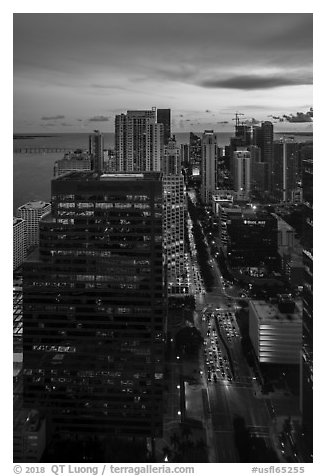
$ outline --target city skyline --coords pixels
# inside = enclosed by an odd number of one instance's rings
[[[13,463],[203,463],[262,463],[301,464],[317,462],[314,416],[318,413],[313,397],[323,394],[313,387],[315,339],[312,334],[319,317],[313,310],[313,191],[314,187],[313,138],[312,62],[313,13],[175,13],[108,13],[69,13],[69,6],[58,13],[13,13],[13,244]]]
[[[235,111],[241,111],[243,121],[257,121],[270,120],[275,123],[275,129],[312,131],[312,14],[281,13],[197,14],[186,13],[106,14],[20,14],[14,14],[14,132],[83,132],[98,128],[105,132],[114,132],[114,116],[128,109],[171,108],[173,112],[171,128],[175,132],[210,129],[222,131],[233,130]]]

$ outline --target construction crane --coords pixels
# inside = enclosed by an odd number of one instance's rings
[[[231,119],[236,121],[235,125],[237,129],[238,126],[239,128],[240,122],[239,116],[243,116],[246,114],[236,112],[235,114],[235,118]]]

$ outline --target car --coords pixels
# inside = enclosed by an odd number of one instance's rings
[[[214,377],[214,382],[218,382],[216,381],[218,380],[216,374],[215,373],[213,379]]]

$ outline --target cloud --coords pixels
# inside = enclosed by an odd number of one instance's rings
[[[69,127],[73,125],[65,122],[64,122],[60,124],[62,125],[61,126],[65,127]]]
[[[110,120],[109,117],[101,115],[97,116],[95,116],[88,119],[88,121],[93,122],[106,122]]]
[[[305,113],[303,112],[297,112],[296,115],[291,114],[289,115],[283,115],[282,117],[287,121],[292,123],[296,123],[313,122],[313,108],[309,108],[311,109]]]
[[[207,88],[216,88],[239,89],[246,90],[265,89],[269,89],[284,86],[303,85],[312,84],[312,80],[310,77],[303,75],[283,75],[272,75],[268,76],[258,75],[238,75],[223,79],[211,78],[202,80],[197,83],[200,86]]]
[[[208,113],[210,113],[213,112],[207,109],[205,112]]]
[[[228,121],[219,121],[221,122],[217,122],[217,124],[227,124],[230,122]]]
[[[260,123],[261,121],[256,120],[258,119],[252,118],[250,119],[248,119],[244,121],[244,124],[247,125],[256,125]]]
[[[45,121],[52,120],[56,120],[63,119],[66,117],[63,115],[59,115],[55,116],[44,116],[40,119]]]

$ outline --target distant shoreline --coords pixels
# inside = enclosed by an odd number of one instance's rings
[[[41,133],[30,133],[32,134],[24,133],[17,133],[13,134],[13,139],[21,139],[42,138],[55,137],[63,135],[91,134],[91,132],[62,132],[60,133],[54,133],[51,135],[45,135]],[[280,135],[284,134],[285,135],[293,135],[312,136],[314,131],[275,131],[274,129],[274,134]],[[199,134],[203,132],[186,131],[182,131],[180,132],[175,132],[175,134],[189,134],[192,132],[196,134]],[[232,131],[216,131],[218,135],[219,133],[226,134],[230,134],[234,133],[233,129]],[[104,134],[114,134],[114,132],[101,132]]]
[[[13,139],[29,139],[38,138],[42,138],[57,137],[54,135],[35,135],[37,134],[30,135],[18,134],[14,134],[13,137]]]

